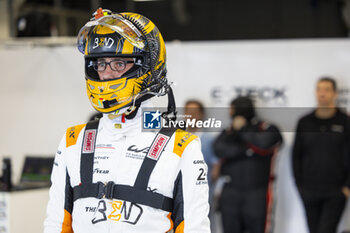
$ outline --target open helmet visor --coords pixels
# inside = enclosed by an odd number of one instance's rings
[[[82,54],[86,54],[86,47],[89,36],[93,29],[98,25],[105,26],[121,35],[133,45],[141,50],[145,48],[145,40],[142,33],[131,23],[127,20],[122,17],[122,16],[114,14],[115,15],[109,15],[101,17],[101,18],[90,21],[80,30],[77,39],[77,45],[78,49]]]

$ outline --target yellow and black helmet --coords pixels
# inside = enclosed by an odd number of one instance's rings
[[[163,38],[155,24],[145,17],[139,14],[133,13],[113,13],[108,10],[99,9],[94,13],[94,17],[79,31],[77,42],[79,51],[84,54],[85,60],[85,72],[87,93],[92,106],[98,111],[104,113],[108,113],[116,111],[122,108],[134,105],[138,106],[143,101],[155,95],[166,95],[169,89],[166,77],[166,52]],[[102,57],[129,57],[134,59],[134,66],[119,78],[107,80],[100,80],[97,72],[93,67],[97,59]]]

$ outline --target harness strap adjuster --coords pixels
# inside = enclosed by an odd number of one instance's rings
[[[105,192],[105,198],[109,199],[113,199],[114,197],[114,189],[116,185],[113,181],[109,181],[105,187],[106,187]]]
[[[101,182],[97,182],[98,190],[97,189],[97,194],[96,198],[101,199],[105,197],[106,190],[106,186],[105,184]]]
[[[97,198],[100,199],[104,198],[109,199],[113,199],[114,191],[114,189],[116,185],[113,181],[109,181],[106,185],[106,183],[98,182],[97,185],[98,185],[98,189]]]

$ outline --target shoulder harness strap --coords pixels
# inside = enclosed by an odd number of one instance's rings
[[[174,132],[175,132],[176,128],[172,127],[173,128],[161,128],[161,129],[156,136],[153,141],[147,154],[144,159],[139,172],[135,181],[134,187],[136,187],[142,189],[147,189],[148,184],[150,177],[151,174],[153,170],[163,151]]]
[[[81,152],[80,174],[81,176],[81,183],[92,183],[93,167],[94,161],[95,147],[95,143],[96,141],[99,122],[99,120],[95,120],[87,123],[84,134],[82,147]]]

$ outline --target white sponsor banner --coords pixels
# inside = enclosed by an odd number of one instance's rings
[[[178,102],[182,104],[189,96],[203,100],[209,106],[227,106],[231,99],[240,94],[249,94],[256,98],[259,107],[277,107],[281,106],[300,107],[310,107],[315,105],[314,93],[316,80],[320,77],[329,75],[335,77],[339,84],[340,94],[342,105],[349,107],[349,97],[350,71],[348,67],[350,59],[350,41],[346,39],[336,39],[332,40],[295,40],[249,41],[201,42],[174,43],[167,46],[169,78],[177,83],[176,90]]]

